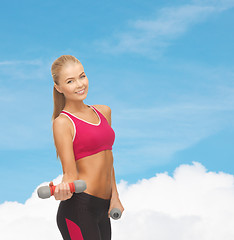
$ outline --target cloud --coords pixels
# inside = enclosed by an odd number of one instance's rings
[[[234,238],[234,208],[233,204],[234,198],[234,176],[223,172],[208,172],[204,166],[198,162],[193,162],[193,165],[181,165],[176,168],[172,177],[168,176],[167,172],[163,173],[157,173],[154,177],[147,179],[140,179],[137,183],[129,185],[126,181],[122,180],[117,186],[121,201],[125,209],[121,219],[116,221],[111,219],[113,240],[145,239],[152,240],[158,239],[163,240],[185,240],[189,239],[196,240],[219,240],[221,239],[230,240]],[[30,198],[23,205],[16,202],[6,202],[0,205],[0,239],[8,240],[17,239],[46,239],[62,239],[56,224],[56,213],[58,206],[58,202],[53,197],[48,199],[43,200],[38,198],[35,190]],[[60,175],[54,181],[54,185],[61,182],[62,176]],[[43,182],[40,186],[50,184]]]
[[[203,21],[212,14],[224,11],[234,6],[234,1],[201,1],[195,0],[189,4],[172,7],[166,7],[159,9],[152,19],[145,19],[129,20],[127,23],[127,29],[120,32],[116,33],[111,37],[106,39],[97,40],[93,43],[102,51],[114,54],[118,54],[128,52],[142,54],[152,58],[158,58],[162,55],[165,48],[172,44],[172,40],[179,37],[191,28],[193,25]]]
[[[56,211],[58,207],[59,201],[57,201],[53,198],[46,199],[42,199],[38,198],[37,194],[36,189],[32,194],[31,198],[26,201],[25,204],[18,203],[17,201],[11,202],[7,201],[0,205],[0,220],[1,224],[0,229],[0,239],[8,240],[19,239],[25,240],[32,239],[45,239],[62,239],[59,232],[55,230],[57,229],[56,220]],[[61,182],[62,176],[60,175],[53,181],[55,185]],[[37,187],[47,185],[50,183],[44,182]]]

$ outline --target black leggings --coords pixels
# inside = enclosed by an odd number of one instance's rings
[[[56,218],[58,227],[61,233],[64,240],[111,240],[111,227],[110,218],[108,218],[108,212],[110,204],[110,199],[105,199],[94,196],[84,192],[78,193],[74,192],[71,198],[60,202],[58,209]]]

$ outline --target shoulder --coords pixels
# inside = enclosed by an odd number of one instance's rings
[[[96,109],[97,107],[97,110],[101,112],[102,115],[104,115],[108,122],[111,127],[111,108],[109,106],[105,105],[93,105]]]
[[[59,114],[59,116],[54,119],[53,124],[53,125],[60,126],[60,127],[63,126],[67,125],[68,122],[70,122],[67,115],[65,114]]]
[[[93,105],[93,106],[102,112],[103,111],[105,113],[111,112],[111,108],[109,106],[105,105]]]
[[[54,119],[53,124],[53,130],[57,132],[60,131],[58,132],[65,131],[69,131],[69,132],[71,131],[71,127],[72,125],[71,120],[67,117],[68,116],[64,114],[60,114],[57,118]]]

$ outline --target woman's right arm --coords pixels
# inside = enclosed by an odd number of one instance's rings
[[[69,198],[74,194],[69,192],[70,191],[68,183],[72,182],[78,179],[78,174],[76,166],[73,148],[72,134],[67,121],[67,119],[61,118],[56,118],[53,122],[53,134],[55,146],[57,150],[62,165],[63,173],[62,183],[56,186],[59,186],[57,187],[56,187],[54,196],[56,200],[65,200]]]

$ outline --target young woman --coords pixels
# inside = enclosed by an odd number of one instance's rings
[[[56,218],[58,227],[64,240],[111,240],[111,231],[110,212],[112,208],[119,208],[123,213],[124,209],[120,201],[116,186],[113,162],[112,148],[115,138],[115,133],[111,126],[111,110],[109,106],[103,105],[87,105],[82,101],[86,98],[88,91],[89,83],[83,67],[80,61],[72,55],[63,55],[53,62],[51,69],[54,85],[53,95],[54,101],[54,112],[52,117],[53,125],[53,133],[57,156],[59,156],[62,165],[63,173],[62,182],[56,186],[54,196],[56,200],[61,200],[58,209]],[[87,189],[81,193],[70,193],[68,182],[69,183],[79,179],[86,181]],[[49,185],[53,185],[52,181]]]

